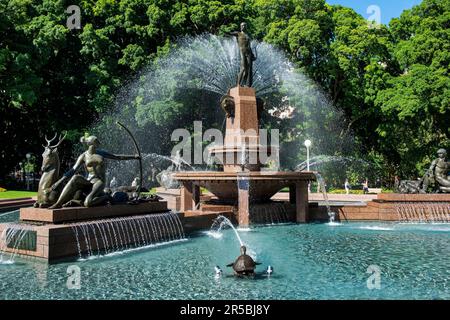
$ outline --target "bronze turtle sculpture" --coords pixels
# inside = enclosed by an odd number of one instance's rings
[[[249,276],[254,275],[254,271],[257,265],[261,264],[259,263],[254,261],[250,256],[246,254],[246,248],[245,246],[241,246],[240,251],[241,251],[241,255],[235,260],[235,262],[228,264],[227,267],[232,267],[236,276]]]

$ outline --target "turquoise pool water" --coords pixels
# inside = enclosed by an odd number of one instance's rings
[[[51,265],[26,259],[16,259],[16,263],[0,265],[0,299],[450,299],[450,224],[347,223],[339,225],[318,224],[263,226],[239,231],[242,239],[256,259],[262,263],[256,270],[261,274],[254,279],[236,279],[225,265],[233,261],[239,252],[239,245],[232,230],[225,230],[220,238],[200,232],[184,241],[80,261],[68,262]],[[67,268],[73,265],[79,266],[81,273],[80,289],[67,289]],[[370,264],[380,267],[380,289],[368,289],[367,281],[371,274],[366,273]],[[268,264],[274,267],[274,274],[270,277],[263,275]],[[223,276],[216,279],[214,271],[216,264],[223,269]]]

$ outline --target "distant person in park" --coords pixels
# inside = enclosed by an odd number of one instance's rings
[[[345,190],[347,195],[349,194],[350,190],[350,185],[348,179],[346,179],[344,185]]]
[[[398,190],[400,184],[400,180],[398,176],[396,175],[395,174],[394,181],[394,189],[397,190]]]
[[[136,188],[139,186],[139,178],[137,177],[135,177],[131,184],[131,187]]]
[[[369,192],[369,185],[368,180],[367,178],[363,184],[363,190],[364,194],[368,194]]]

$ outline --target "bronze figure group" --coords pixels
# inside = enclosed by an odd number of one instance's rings
[[[117,155],[98,148],[100,143],[97,137],[93,136],[83,137],[79,140],[88,149],[77,158],[75,165],[58,180],[59,170],[59,159],[56,147],[61,143],[64,138],[59,141],[56,146],[50,146],[51,140],[48,143],[43,154],[43,165],[42,169],[43,173],[39,184],[38,197],[35,207],[49,207],[53,209],[69,206],[79,206],[90,207],[105,204],[108,200],[110,196],[104,191],[106,179],[106,166],[105,159],[121,160],[140,159],[140,155]],[[87,176],[81,175],[78,171],[82,168],[86,168]]]
[[[416,180],[405,180],[399,181],[396,187],[397,192],[402,193],[428,193],[432,192],[437,193],[450,193],[450,182],[449,175],[450,163],[447,158],[447,151],[444,149],[439,149],[437,152],[437,158],[433,160],[429,168],[423,177],[423,178]]]

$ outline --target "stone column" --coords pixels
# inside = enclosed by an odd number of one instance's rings
[[[181,198],[180,211],[183,212],[194,209],[200,201],[200,188],[197,184],[196,186],[192,181],[185,181],[182,186],[180,192],[181,190]]]
[[[198,204],[200,203],[200,199],[201,193],[199,185],[193,184],[192,190],[192,194],[193,208],[194,210],[198,210]]]
[[[299,223],[303,223],[307,222],[308,218],[309,203],[308,200],[308,182],[306,181],[300,181],[295,184],[295,192],[291,192],[291,188],[290,191],[290,196],[295,194],[296,214],[296,221]],[[290,201],[292,201],[291,198]]]
[[[238,225],[241,226],[248,226],[250,221],[249,216],[250,215],[249,208],[250,197],[249,192],[249,184],[250,182],[248,178],[240,177],[238,177],[238,200],[239,198],[238,205]]]
[[[259,148],[259,125],[257,109],[257,102],[254,88],[242,87],[238,86],[230,89],[229,94],[233,98],[235,109],[234,118],[227,118],[224,145],[223,150],[224,172],[242,172],[242,158],[245,162],[245,168],[251,171],[260,171]]]
[[[296,204],[296,188],[295,184],[289,186],[289,202],[292,204]]]

